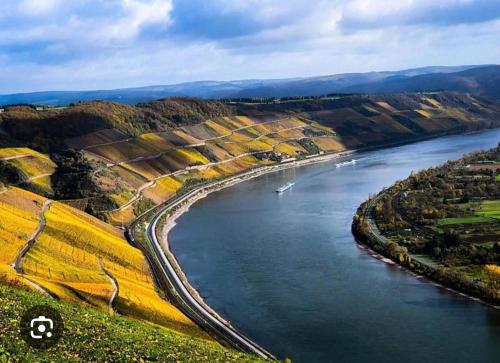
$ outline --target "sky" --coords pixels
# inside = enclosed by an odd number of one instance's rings
[[[404,69],[432,65],[500,64],[500,0],[245,0],[1,0],[0,5],[0,93],[26,92],[46,90],[74,90],[109,89],[205,80],[226,80],[300,77],[341,73]]]

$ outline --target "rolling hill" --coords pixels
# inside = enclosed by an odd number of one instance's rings
[[[264,100],[260,102],[230,102],[204,101],[187,98],[171,98],[131,106],[101,101],[79,103],[66,108],[37,110],[29,106],[8,107],[0,116],[0,123],[7,146],[28,146],[48,153],[57,167],[50,178],[51,194],[48,190],[45,195],[58,199],[71,200],[88,212],[119,225],[130,222],[134,216],[151,206],[165,202],[186,186],[237,173],[253,167],[291,158],[300,158],[324,152],[332,152],[404,141],[436,134],[492,127],[498,124],[499,105],[491,101],[455,93],[430,93],[424,94],[358,95],[305,99]]]
[[[129,224],[140,214],[196,187],[256,168],[310,158],[324,154],[370,147],[377,147],[456,132],[471,131],[500,126],[500,105],[488,99],[450,92],[377,95],[351,95],[316,98],[270,99],[223,102],[186,98],[171,98],[131,105],[102,101],[85,102],[59,108],[38,108],[30,105],[6,107],[0,117],[0,284],[15,286],[75,305],[74,310],[93,308],[100,320],[107,313],[133,318],[160,327],[159,335],[181,340],[186,335],[194,339],[198,347],[205,345],[207,350],[219,349],[209,336],[169,301],[167,291],[159,291],[145,256],[125,240],[122,227]],[[8,288],[0,287],[8,296],[2,299],[14,307],[17,294]],[[110,339],[123,339],[122,332],[118,336],[105,335]],[[106,319],[111,324],[120,324],[122,320]]]
[[[351,86],[344,89],[347,92],[376,93],[412,92],[427,91],[440,91],[445,90],[471,94],[496,99],[500,99],[500,66],[489,66],[470,69],[459,72],[447,73],[424,74],[410,77],[402,76],[393,76],[379,81]]]
[[[444,75],[475,69],[483,66],[456,66],[452,67],[436,66],[394,71],[337,74],[322,76],[284,79],[221,81],[207,81],[193,82],[170,85],[160,85],[109,90],[71,91],[59,91],[41,92],[0,95],[0,105],[17,104],[64,105],[80,101],[106,100],[128,104],[133,104],[173,96],[186,96],[210,99],[258,97],[275,97],[316,96],[334,93],[346,93],[389,92],[390,87],[396,87],[395,83],[417,77],[427,75],[429,80],[431,88],[422,87],[417,90],[428,91],[437,89],[451,91],[460,91],[464,88],[451,82],[448,83],[449,87],[436,88],[433,80],[435,74],[438,81]],[[406,88],[401,85],[398,91],[410,91],[416,88]],[[492,96],[498,97],[498,92]]]

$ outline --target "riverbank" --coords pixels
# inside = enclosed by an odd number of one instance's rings
[[[191,286],[188,279],[179,264],[175,256],[171,251],[168,236],[170,232],[176,225],[176,221],[185,213],[189,211],[190,207],[198,201],[206,197],[210,194],[232,186],[239,183],[270,173],[306,165],[330,161],[354,154],[357,151],[349,151],[340,153],[324,154],[311,158],[258,168],[251,171],[194,189],[189,197],[185,199],[180,203],[174,203],[167,209],[162,212],[167,216],[159,226],[157,232],[161,235],[160,243],[162,248],[177,274],[185,286],[194,298],[216,317],[231,325],[231,323],[223,318],[207,304],[197,290]]]
[[[258,177],[262,175],[288,169],[317,163],[330,161],[351,155],[360,152],[377,150],[383,148],[399,146],[414,142],[423,141],[435,138],[456,134],[456,132],[448,132],[430,136],[425,136],[409,140],[402,140],[380,145],[367,147],[359,149],[319,155],[315,155],[306,159],[290,161],[285,163],[256,168],[256,169],[203,186],[196,188],[190,193],[195,193],[180,204],[176,204],[165,212],[169,215],[160,228],[160,232],[161,238],[160,242],[163,249],[179,276],[192,295],[201,304],[215,316],[221,318],[204,300],[197,290],[190,285],[189,280],[180,266],[175,256],[171,251],[168,236],[171,230],[176,226],[176,222],[184,213],[188,212],[191,206],[211,193],[216,192],[234,185],[238,183]],[[385,257],[381,256],[381,260],[387,263],[393,262]],[[480,131],[470,131],[471,134]],[[420,260],[415,263],[422,263]],[[477,298],[470,296],[474,299],[478,299]]]
[[[162,238],[162,248],[169,257],[168,258],[171,263],[175,268],[176,273],[187,287],[191,295],[210,312],[212,316],[221,317],[205,303],[200,295],[190,284],[169,248],[168,234],[176,224],[177,219],[187,211],[197,201],[205,197],[211,193],[225,188],[245,180],[257,177],[261,175],[277,171],[304,165],[330,161],[342,157],[348,156],[360,151],[366,151],[364,150],[357,150],[345,151],[337,153],[318,155],[308,159],[291,161],[286,163],[261,167],[218,181],[196,187],[190,191],[183,194],[161,206],[153,208],[142,215],[143,222],[150,220],[160,211],[165,211],[166,217],[164,223],[158,230],[158,234],[167,238]],[[159,283],[159,288],[167,294],[171,300],[176,301],[177,295],[176,291],[167,283]],[[381,145],[368,149],[381,149],[393,146],[407,144],[420,140],[407,140],[404,142],[400,141],[387,145]],[[154,270],[155,279],[158,283],[159,270],[155,265],[157,262],[154,257],[147,257]],[[147,248],[141,247],[147,256],[150,253]],[[446,135],[433,135],[436,137]],[[230,321],[225,323],[230,326]]]
[[[244,181],[264,174],[305,165],[329,161],[353,154],[354,150],[338,153],[324,154],[301,160],[295,160],[273,165],[259,167],[240,174],[207,184],[196,187],[190,191],[182,194],[159,208],[154,208],[145,212],[131,225],[126,229],[125,234],[131,244],[141,249],[148,261],[153,275],[158,288],[164,292],[167,298],[171,301],[189,317],[222,344],[246,352],[252,352],[260,356],[275,359],[273,355],[239,332],[227,321],[217,314],[203,299],[200,295],[190,284],[169,247],[168,240],[168,232],[175,226],[175,222],[192,204],[211,193]],[[162,235],[161,242],[158,241],[157,235]]]
[[[437,286],[451,292],[483,304],[497,310],[500,310],[500,306],[497,301],[492,301],[487,298],[482,286],[476,283],[464,284],[463,277],[451,269],[432,265],[408,253],[406,249],[387,239],[378,229],[375,219],[375,205],[384,195],[384,190],[376,196],[363,203],[358,209],[352,223],[352,232],[360,246],[364,246],[368,251],[371,256],[389,264],[395,264],[413,274],[417,277],[429,279]]]
[[[382,263],[361,250],[353,237],[349,227],[356,209],[364,199],[410,174],[412,170],[421,170],[459,157],[465,152],[496,145],[500,129],[478,134],[460,135],[352,155],[330,162],[269,174],[213,194],[189,207],[189,211],[174,222],[178,224],[168,235],[169,244],[188,278],[209,305],[242,331],[280,357],[290,356],[294,361],[314,362],[330,360],[360,362],[369,360],[382,361],[390,356],[410,353],[414,360],[424,360],[429,356],[461,358],[457,361],[482,361],[497,350],[498,339],[491,340],[492,330],[498,311],[438,288],[426,278],[418,278],[399,265]],[[273,190],[294,178],[297,183],[293,191],[278,197]],[[355,167],[335,168],[335,162],[353,159],[361,159]],[[461,331],[466,339],[445,340],[453,331]],[[408,346],[407,342],[419,336],[424,347]],[[468,347],[466,356],[456,353],[458,347]],[[358,351],[360,355],[352,356],[352,351]]]

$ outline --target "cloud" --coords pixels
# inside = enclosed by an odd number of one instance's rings
[[[343,7],[343,16],[340,23],[342,27],[352,29],[361,27],[364,28],[376,28],[397,25],[422,24],[441,25],[439,26],[484,22],[498,18],[500,15],[500,3],[496,0],[441,0],[437,1],[433,0],[400,0],[396,1],[386,0],[354,0],[346,3]]]
[[[253,34],[268,29],[272,29],[294,21],[311,8],[307,1],[292,1],[288,4],[275,0],[252,0],[242,1],[214,0],[210,1],[198,0],[187,1],[183,0],[175,0],[172,14],[173,20],[172,32],[179,35],[195,37],[206,39],[222,39]]]
[[[28,58],[34,63],[45,64],[61,64],[73,59],[95,57],[104,53],[111,54],[116,48],[125,47],[133,47],[151,26],[169,27],[172,4],[172,0],[108,0],[104,1],[76,0],[65,2],[58,0],[25,0],[16,8],[8,0],[0,5],[0,10],[10,10],[13,16],[0,18],[0,53],[7,57],[11,57],[13,61],[23,61]]]
[[[45,16],[52,12],[56,11],[57,8],[60,3],[60,0],[22,0],[19,5],[19,9],[20,13],[30,16]]]
[[[274,78],[402,68],[435,64],[497,63],[500,58],[500,2],[495,0],[320,0],[312,2],[308,0],[164,0],[3,0],[0,5],[0,92],[48,89],[75,89],[109,88],[210,79]]]
[[[171,22],[170,13],[172,9],[172,0],[155,0],[146,2],[138,0],[122,0],[122,9],[125,15],[114,23],[111,24],[98,33],[104,37],[110,39],[128,39],[137,36],[143,27],[154,24],[158,24],[166,26]]]
[[[4,41],[8,39],[4,31],[13,29],[12,38],[16,39],[33,37],[35,41],[38,35],[46,40],[57,40],[62,38],[69,40],[75,38],[79,40],[93,37],[95,33],[112,38],[132,38],[138,36],[144,27],[156,24],[164,26],[170,22],[170,13],[172,9],[172,0],[74,0],[70,1],[52,0],[24,0],[17,7],[13,5],[14,1],[6,0],[0,6],[0,13],[10,12],[9,16],[0,17],[0,25],[4,33],[2,37]],[[59,28],[54,32],[48,32],[52,28]]]

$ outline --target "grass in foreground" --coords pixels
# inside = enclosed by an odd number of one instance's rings
[[[228,350],[213,342],[194,338],[157,326],[137,321],[117,315],[110,315],[98,310],[64,302],[51,300],[40,295],[0,284],[0,362],[73,362],[77,361],[92,362],[158,361],[165,362],[256,362],[260,360],[255,357]],[[46,351],[38,351],[27,346],[19,334],[19,321],[22,314],[29,308],[39,304],[47,304],[59,311],[65,323],[65,333],[58,345]]]

